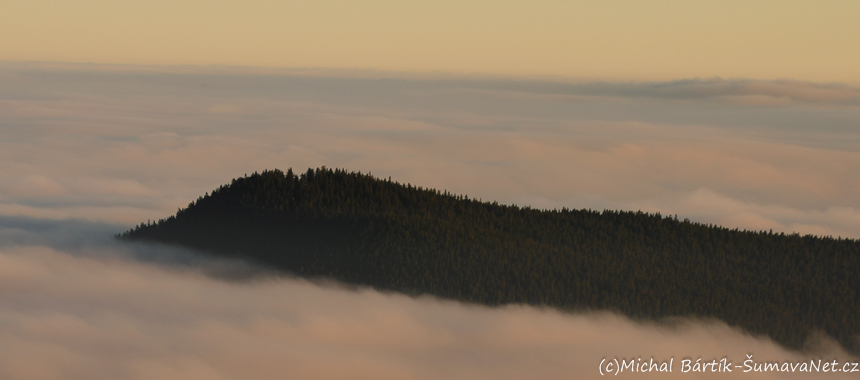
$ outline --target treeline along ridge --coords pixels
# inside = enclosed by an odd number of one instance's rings
[[[342,282],[417,295],[422,294],[487,305],[522,304],[552,307],[567,311],[610,310],[639,319],[682,317],[716,318],[755,334],[765,334],[788,348],[801,348],[814,331],[824,332],[850,351],[860,353],[860,244],[859,240],[731,229],[642,212],[575,210],[543,210],[487,202],[356,173],[322,168],[299,174],[273,170],[238,178],[202,197],[166,219],[140,225],[118,236],[124,239],[153,241],[182,245],[218,255],[240,257],[304,277],[330,277]]]

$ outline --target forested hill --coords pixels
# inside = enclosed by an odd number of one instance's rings
[[[516,303],[551,306],[564,310],[613,310],[636,318],[657,319],[672,316],[715,317],[754,334],[764,334],[789,348],[800,348],[813,331],[824,331],[854,353],[860,352],[860,241],[726,229],[642,212],[574,210],[539,210],[491,203],[376,178],[365,174],[322,168],[296,175],[275,170],[238,178],[200,198],[167,219],[141,225],[120,235],[124,239],[180,244],[216,254],[246,258],[302,276],[325,276],[349,283],[413,294],[430,294],[446,298],[489,305]]]

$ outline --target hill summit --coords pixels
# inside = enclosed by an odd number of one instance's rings
[[[852,353],[860,349],[860,242],[850,239],[779,234],[723,228],[644,212],[575,210],[543,210],[479,201],[467,197],[385,180],[366,174],[321,168],[298,174],[273,170],[235,179],[158,222],[142,224],[118,236],[128,240],[145,240],[187,246],[213,254],[243,258],[303,277],[330,277],[342,282],[415,295],[424,294],[492,306],[515,303],[552,307],[567,311],[610,310],[636,318],[659,320],[668,317],[717,318],[751,333],[767,335],[786,347],[800,349],[817,330],[837,340]]]

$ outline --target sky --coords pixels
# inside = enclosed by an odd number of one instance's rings
[[[0,41],[0,60],[172,65],[217,65],[304,68],[360,69],[409,72],[445,72],[486,75],[546,76],[608,80],[668,80],[711,77],[795,80],[859,84],[860,47],[860,4],[852,0],[811,1],[799,0],[742,0],[708,1],[659,0],[645,2],[632,0],[544,0],[526,1],[452,0],[286,1],[257,0],[248,2],[187,0],[124,1],[86,0],[75,1],[35,0],[5,2],[0,17],[0,35],[9,36]]]
[[[0,52],[0,379],[148,379],[343,378],[597,378],[599,361],[606,358],[714,358],[798,361],[815,357],[855,361],[826,339],[811,340],[807,353],[788,352],[762,337],[749,336],[718,321],[680,319],[661,324],[643,324],[605,312],[574,314],[520,306],[489,308],[424,297],[416,298],[284,277],[246,263],[218,260],[173,247],[116,243],[111,236],[141,222],[163,218],[233,178],[267,169],[341,168],[490,201],[543,208],[644,210],[732,228],[860,238],[860,31],[860,2],[752,1],[693,2],[671,1],[409,1],[252,1],[57,2],[36,0],[2,5]],[[755,378],[807,378],[811,376],[758,373]]]

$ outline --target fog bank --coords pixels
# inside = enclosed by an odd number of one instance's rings
[[[543,208],[641,209],[734,228],[854,237],[860,237],[860,136],[855,128],[860,122],[860,90],[846,85],[783,81],[700,79],[647,83],[571,83],[517,79],[438,76],[414,77],[374,72],[276,71],[196,67],[174,68],[4,63],[0,69],[0,171],[0,214],[59,219],[78,218],[129,225],[170,215],[190,201],[237,176],[273,168],[339,167],[483,199]]]
[[[291,378],[314,379],[348,378],[361,379],[544,379],[601,378],[598,367],[603,358],[674,360],[673,374],[626,374],[646,379],[687,378],[692,375],[680,373],[682,359],[727,359],[740,366],[748,353],[758,361],[853,360],[828,341],[814,353],[787,352],[767,339],[749,337],[716,321],[677,321],[673,324],[640,324],[610,313],[569,314],[520,306],[489,308],[424,297],[412,298],[397,294],[383,294],[369,289],[347,290],[330,283],[314,283],[259,271],[243,277],[224,278],[206,270],[219,267],[220,263],[177,249],[163,248],[162,259],[140,261],[139,254],[162,248],[103,240],[96,234],[84,239],[49,233],[35,225],[53,225],[53,230],[96,231],[101,227],[81,222],[30,221],[31,227],[0,227],[1,235],[37,233],[51,242],[0,245],[0,376],[4,379],[276,379]],[[745,375],[763,379],[815,377],[809,374],[751,373]],[[857,374],[827,373],[828,378],[855,378]],[[715,374],[694,378],[732,378],[736,374]]]

